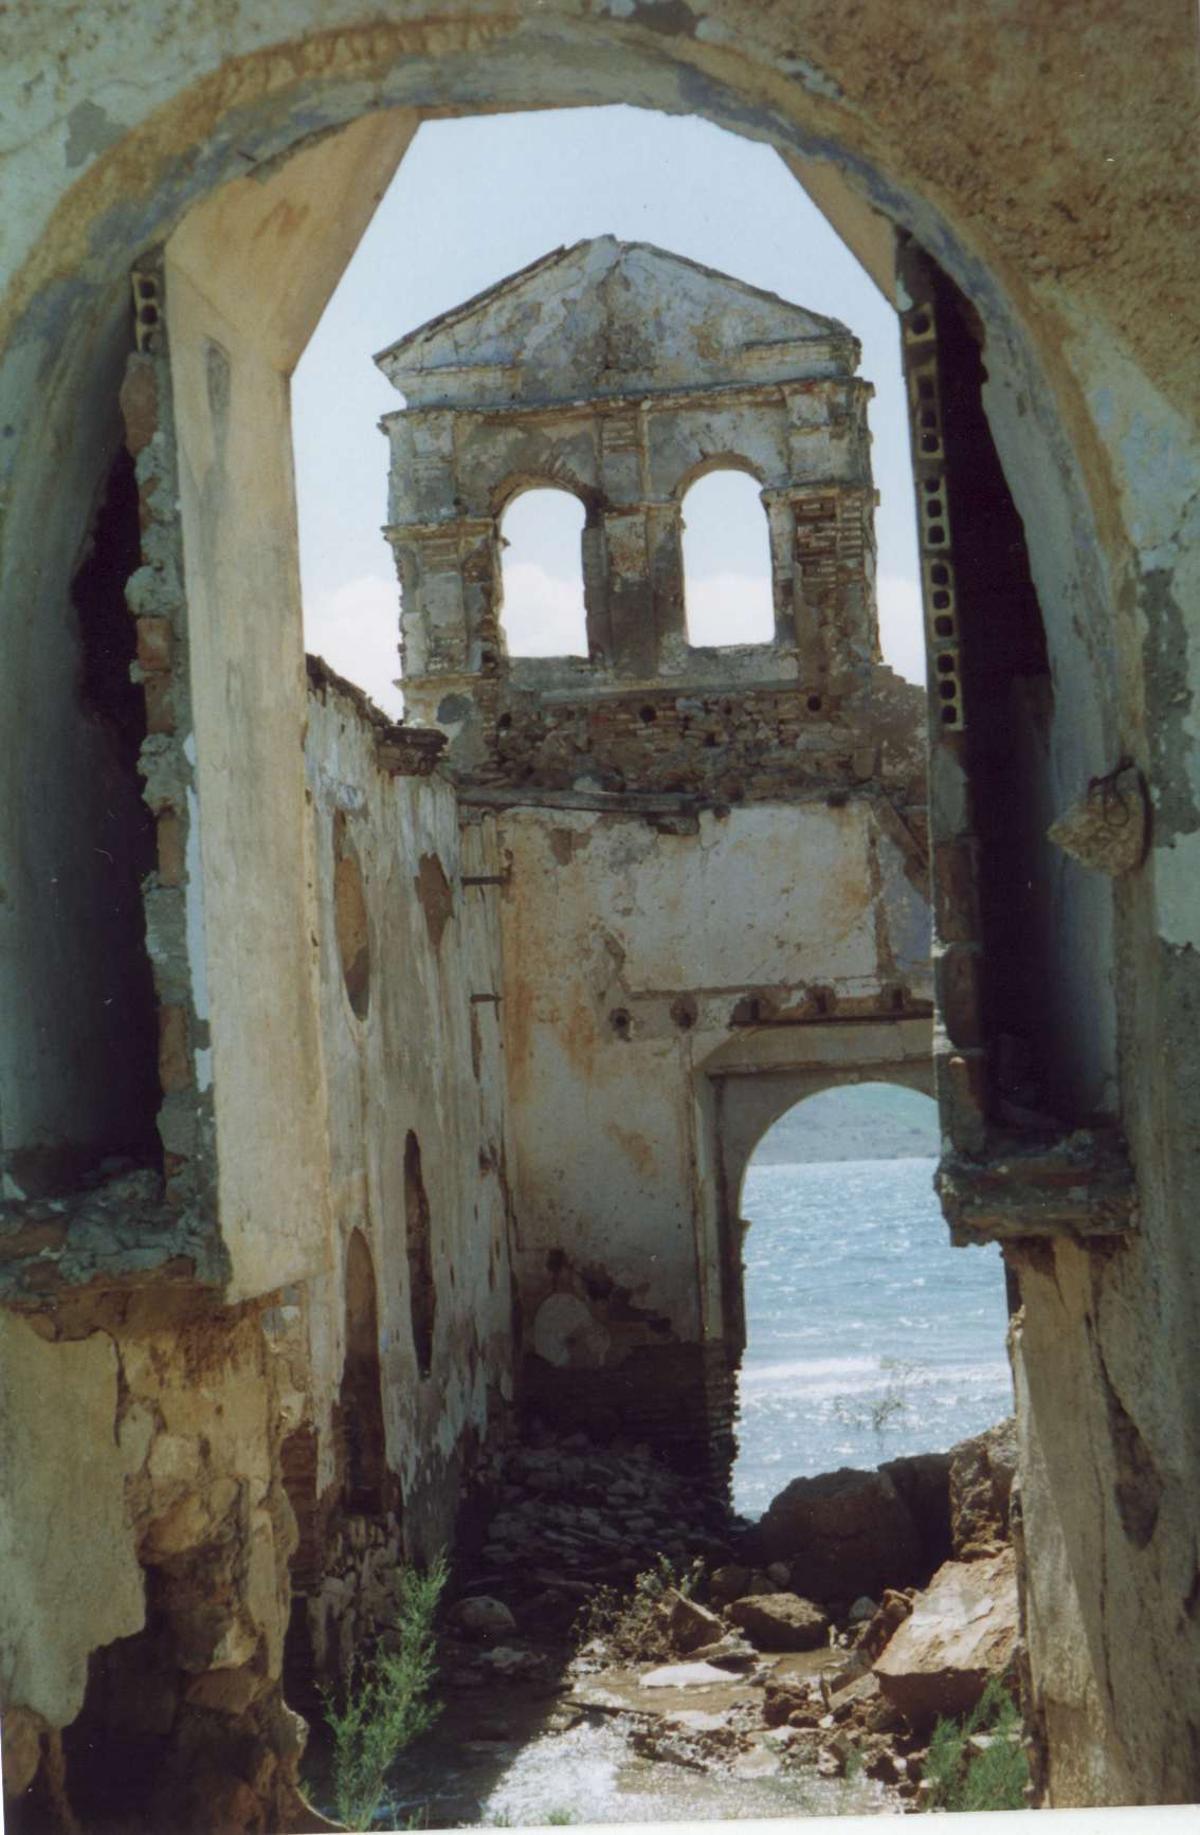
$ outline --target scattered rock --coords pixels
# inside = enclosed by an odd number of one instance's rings
[[[747,1636],[757,1649],[763,1651],[792,1652],[815,1649],[827,1644],[829,1621],[826,1612],[808,1600],[791,1593],[749,1596],[736,1601],[728,1608],[728,1616]]]
[[[1009,1541],[1010,1500],[1017,1459],[1015,1420],[1010,1417],[986,1432],[956,1445],[950,1452],[949,1495],[952,1555],[955,1560],[969,1560],[978,1555],[992,1553]]]
[[[862,1595],[853,1602],[848,1612],[848,1622],[852,1625],[867,1623],[873,1618],[878,1608],[877,1602],[868,1596]]]
[[[823,1692],[830,1697],[871,1671],[871,1659],[861,1647],[854,1649],[836,1669],[823,1672],[820,1681]]]
[[[763,1720],[768,1727],[777,1727],[790,1723],[792,1714],[814,1712],[810,1691],[802,1684],[787,1679],[773,1679],[767,1682],[764,1693]]]
[[[891,1640],[874,1667],[884,1694],[915,1728],[926,1726],[938,1716],[961,1716],[976,1704],[990,1676],[1002,1676],[1014,1661],[1018,1632],[1017,1597],[1013,1550],[1005,1549],[1000,1554],[966,1563],[945,1563]]]
[[[886,1745],[881,1744],[873,1747],[866,1759],[864,1768],[867,1776],[873,1780],[887,1784],[897,1784],[903,1774],[900,1768],[903,1764],[903,1760],[894,1755]]]
[[[734,1564],[726,1564],[716,1568],[709,1577],[708,1590],[710,1597],[723,1605],[747,1594],[750,1589],[750,1569]]]
[[[860,1635],[856,1650],[869,1660],[873,1660],[881,1654],[898,1628],[911,1613],[912,1601],[906,1594],[892,1589],[886,1589],[879,1607]]]
[[[724,1636],[725,1628],[719,1616],[707,1608],[675,1589],[667,1589],[659,1605],[665,1616],[671,1640],[682,1653],[689,1654],[702,1646],[718,1644]]]
[[[748,1641],[735,1633],[728,1633],[714,1643],[703,1646],[689,1653],[695,1658],[734,1672],[740,1672],[753,1668],[758,1660],[758,1654]]]
[[[818,1769],[824,1776],[844,1777],[850,1764],[852,1755],[856,1752],[856,1746],[846,1733],[838,1732],[825,1742],[818,1757]]]
[[[793,1582],[802,1584],[806,1595],[822,1604],[877,1592],[885,1585],[905,1584],[921,1571],[920,1538],[911,1512],[887,1472],[865,1472],[844,1468],[834,1473],[795,1480],[775,1498],[753,1533],[756,1545],[764,1560],[790,1559]]]
[[[936,1569],[952,1556],[950,1485],[951,1453],[922,1453],[887,1462],[879,1469],[890,1477],[911,1515],[916,1527],[921,1556],[920,1565],[912,1576],[892,1575],[893,1584],[900,1584],[909,1577],[924,1585]]]
[[[782,1561],[776,1561],[768,1564],[766,1571],[767,1578],[777,1587],[786,1591],[790,1586],[791,1581],[790,1570],[787,1564]]]
[[[516,1620],[510,1608],[501,1601],[490,1596],[480,1595],[458,1600],[449,1614],[449,1622],[467,1637],[481,1641],[489,1641],[510,1635],[517,1630]]]
[[[852,1716],[862,1719],[865,1725],[865,1711],[881,1693],[878,1680],[870,1671],[830,1695],[829,1708],[837,1724]]]

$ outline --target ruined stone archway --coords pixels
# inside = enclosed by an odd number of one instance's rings
[[[757,1145],[775,1121],[805,1097],[836,1086],[861,1082],[893,1082],[931,1096],[935,1093],[929,1019],[916,1017],[897,1021],[823,1026],[816,1024],[740,1032],[706,1061],[697,1079],[697,1103],[715,1172],[712,1223],[714,1264],[720,1272],[722,1334],[732,1369],[736,1369],[747,1344],[742,1275],[741,1194],[746,1172]]]
[[[244,166],[282,156],[300,137],[349,120],[365,107],[632,99],[689,108],[773,140],[800,161],[830,154],[935,252],[980,312],[987,333],[987,408],[1025,520],[1052,663],[1063,696],[1034,769],[1036,799],[1048,808],[1110,764],[1130,731],[1165,767],[1176,762],[1164,689],[1163,719],[1143,722],[1141,632],[1132,615],[1136,504],[1162,528],[1159,481],[1135,479],[1146,436],[1105,451],[1101,427],[1159,407],[1148,379],[1091,327],[1087,286],[1045,285],[1023,272],[1020,238],[986,229],[987,203],[961,176],[932,98],[963,49],[936,19],[943,43],[923,47],[927,79],[919,116],[866,98],[859,51],[839,55],[813,18],[806,41],[817,62],[766,46],[750,11],[716,7],[704,36],[636,19],[582,21],[542,9],[523,27],[507,18],[352,28],[303,38],[294,10],[291,43],[264,47],[271,24],[241,27],[224,73],[183,84],[147,60],[144,99],[126,99],[160,114],[122,134],[83,110],[83,180],[65,190],[59,217],[32,252],[10,300],[13,469],[3,602],[11,608],[8,684],[55,781],[16,768],[5,851],[11,846],[19,895],[7,912],[18,966],[11,1037],[16,1072],[4,1092],[13,1177],[26,1178],[32,1149],[58,1154],[104,1142],[111,1119],[102,1072],[112,1043],[109,984],[87,913],[101,890],[90,858],[94,805],[74,784],[88,784],[94,751],[72,721],[73,637],[65,584],[115,438],[113,398],[124,348],[124,270],[186,207]],[[229,742],[249,772],[265,765],[278,830],[263,851],[251,812],[235,812],[213,776],[200,786],[219,828],[229,816],[234,875],[251,888],[258,921],[239,930],[218,910],[209,928],[243,986],[255,984],[254,935],[286,940],[288,955],[268,984],[289,989],[295,1042],[295,1105],[276,1150],[264,1135],[239,1143],[238,1090],[218,1098],[218,1124],[231,1144],[224,1179],[230,1243],[215,1257],[214,1279],[233,1267],[234,1293],[262,1292],[318,1257],[326,1220],[318,1203],[308,1227],[304,1193],[321,1188],[320,1078],[308,1060],[315,1038],[305,924],[306,844],[301,781],[271,762],[286,757],[304,720],[286,541],[228,602],[263,621],[261,643],[244,660],[246,678],[263,691],[227,707],[214,692],[206,710],[208,741],[228,718]],[[1058,1476],[1042,1487],[1043,1516],[1065,1562],[1083,1577],[1101,1570],[1100,1554],[1137,1568],[1113,1512],[1096,1531],[1060,1521],[1075,1465],[1075,1431],[1055,1413],[1055,1360],[1080,1385],[1117,1461],[1144,1445],[1121,1393],[1165,1396],[1168,1423],[1178,1422],[1189,1447],[1196,1425],[1173,1372],[1175,1345],[1188,1342],[1191,1280],[1170,1282],[1163,1330],[1139,1334],[1155,1371],[1148,1377],[1121,1344],[1075,1355],[1094,1296],[1086,1251],[1074,1243],[1028,1264],[1031,1341],[1039,1347],[1029,1397],[1038,1458]],[[1118,990],[1139,985],[1140,960],[1180,993],[1184,972],[1169,951],[1187,929],[1165,916],[1161,959],[1145,882],[1124,890],[1114,917],[1103,882],[1063,881],[1058,950],[1045,964],[1071,1022],[1066,1049],[1082,1090],[1099,1063],[1096,1093],[1109,1111],[1117,1104],[1114,1027],[1104,990],[1120,925]],[[1067,1793],[1130,1789],[1177,1792],[1186,1740],[1156,1731],[1172,1717],[1136,1708],[1127,1754],[1107,1757],[1103,1711],[1062,1678],[1064,1734],[1087,1752],[1061,1788]],[[240,453],[279,487],[287,406],[280,404],[298,327],[272,322],[254,285],[241,286],[233,248],[224,275],[236,336],[230,376],[240,390],[248,375],[270,409],[256,424],[268,447]],[[1173,1099],[1152,1063],[1150,1076],[1123,1078],[1130,1131],[1140,1136],[1149,1165],[1157,1167]],[[1149,1254],[1136,1248],[1106,1277],[1116,1310],[1159,1319]],[[1146,1187],[1151,1237],[1172,1266],[1191,1268],[1157,1181]],[[201,444],[229,428],[220,364],[205,366]],[[1091,1592],[1083,1636],[1105,1675],[1115,1608]],[[1174,557],[1165,534],[1157,552],[1150,629],[1162,633]],[[1160,1639],[1145,1657],[1168,1700],[1175,1666],[1164,1591]],[[254,1063],[255,1012],[221,1047]],[[892,55],[887,19],[864,33],[881,68]],[[197,607],[217,654],[221,590]],[[1148,1432],[1166,1469],[1175,1470],[1174,1429]],[[268,1243],[255,1223],[273,1201],[283,1225]],[[245,523],[235,551],[244,565],[263,531]],[[1047,1593],[1046,1649],[1063,1629]],[[57,182],[57,162],[29,188],[31,199]],[[1078,1712],[1095,1727],[1085,1740],[1070,1731]],[[1182,1595],[1185,1546],[1172,1529]],[[277,219],[285,248],[303,232]],[[214,512],[238,526],[229,494]],[[1147,374],[1160,374],[1153,345],[1144,346]],[[1168,811],[1166,841],[1188,822]],[[1136,1061],[1140,1022],[1126,1024]],[[233,430],[245,439],[244,397]]]
[[[441,20],[432,34],[419,21],[308,38],[296,31],[286,58],[251,47],[234,89],[216,74],[169,101],[136,132],[137,178],[130,176],[131,144],[99,158],[62,207],[66,246],[88,226],[91,254],[80,254],[68,321],[78,335],[40,333],[35,308],[40,258],[32,253],[16,292],[23,362],[42,366],[35,436],[42,455],[56,446],[44,409],[48,398],[78,426],[80,401],[114,402],[127,264],[135,252],[165,235],[189,207],[260,162],[276,162],[315,134],[363,115],[365,81],[372,110],[343,142],[310,147],[299,161],[227,191],[177,248],[175,293],[191,267],[219,309],[209,328],[229,355],[240,385],[259,391],[253,415],[240,395],[237,472],[257,485],[243,505],[236,487],[211,494],[204,515],[221,517],[230,569],[196,527],[192,553],[213,555],[216,599],[255,608],[263,657],[244,657],[246,672],[262,681],[280,650],[290,661],[271,686],[270,705],[247,706],[225,742],[278,793],[268,852],[249,812],[228,809],[238,867],[270,862],[274,915],[296,910],[306,878],[298,777],[282,775],[277,762],[303,716],[297,595],[287,533],[292,525],[285,394],[281,389],[389,170],[426,107],[489,108],[625,100],[694,112],[773,143],[807,175],[815,158],[823,196],[866,250],[880,229],[863,195],[930,247],[965,289],[987,330],[993,418],[1018,495],[1059,493],[1058,521],[1078,533],[1070,552],[1050,536],[1051,516],[1029,519],[1043,600],[1056,608],[1101,603],[1099,550],[1077,537],[1088,527],[1079,474],[1028,337],[996,277],[905,176],[912,162],[901,137],[871,136],[816,83],[773,89],[771,56],[758,63],[679,35],[603,21],[573,22],[564,40],[542,8],[534,31],[515,31],[496,20]],[[1063,680],[1080,700],[1080,718],[1060,720],[1059,776],[1073,784],[1089,772],[1087,697],[1098,712],[1109,700],[1082,636],[1084,624],[1062,612],[1052,632]],[[7,549],[26,585],[5,600],[19,617],[32,579],[53,596],[57,569],[54,555],[35,563],[26,546],[47,525],[30,509],[50,480],[38,451],[24,448],[19,413],[13,424],[15,545]],[[295,986],[295,1194],[313,1168],[312,1025],[299,958],[284,981]],[[102,1128],[102,1079],[83,1098],[79,1071],[56,1086],[49,1061],[46,1079],[29,1078],[20,1108],[51,1131],[68,1088],[75,1129],[90,1106]],[[79,474],[68,479],[54,462],[55,496],[75,506],[91,499],[107,430],[94,448],[77,434],[68,443]],[[105,1006],[104,974],[96,961],[72,977],[71,1041],[77,1060],[80,1003]],[[35,859],[60,844],[83,860],[88,850],[43,821],[26,851]],[[201,364],[195,382],[200,457],[215,432],[206,402],[212,379]],[[174,146],[200,133],[204,153],[166,183]],[[33,956],[61,926],[62,913],[46,913],[25,938]],[[205,315],[181,310],[180,332],[203,343]],[[45,667],[54,648],[55,618],[43,620],[37,666]],[[239,1044],[252,1055],[258,1014],[247,1010]],[[24,645],[14,644],[11,680],[19,693]],[[1006,405],[1022,394],[1034,411],[1011,419]],[[121,195],[121,233],[101,225]],[[226,936],[226,912],[212,912],[209,935]],[[282,534],[284,569],[268,563]],[[210,804],[222,798],[212,779],[202,787]],[[26,705],[45,703],[30,679]],[[79,538],[60,529],[62,549]],[[24,1064],[45,1059],[45,1042]],[[228,725],[225,705],[211,711]]]
[[[1008,1318],[1002,1261],[994,1243],[963,1252],[948,1243],[931,1178],[939,1147],[936,1107],[929,1094],[893,1080],[885,1069],[880,1076],[839,1082],[805,1095],[765,1131],[748,1163],[739,1202],[745,1342],[737,1374],[737,1452],[730,1479],[738,1513],[756,1518],[794,1478],[810,1479],[846,1466],[868,1470],[890,1460],[938,1453],[1012,1415],[1012,1380],[1006,1349]],[[943,1543],[929,1550],[945,1559]]]

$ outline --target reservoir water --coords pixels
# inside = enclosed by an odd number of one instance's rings
[[[734,1503],[743,1514],[756,1518],[789,1480],[849,1466],[867,1468],[902,1454],[945,1449],[1012,1412],[1011,1383],[1005,1348],[1007,1319],[1002,1264],[997,1246],[953,1249],[932,1188],[933,1159],[905,1158],[751,1165],[743,1191],[742,1213],[750,1221],[744,1247],[748,1339],[740,1382],[739,1456],[734,1473]]]

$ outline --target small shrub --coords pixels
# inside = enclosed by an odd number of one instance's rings
[[[338,1819],[354,1830],[370,1829],[383,1797],[387,1772],[399,1753],[431,1725],[441,1708],[430,1693],[436,1669],[433,1621],[447,1577],[446,1561],[440,1555],[424,1574],[405,1568],[399,1582],[394,1649],[380,1649],[363,1666],[353,1662],[339,1701],[332,1690],[324,1691],[327,1720],[333,1736],[334,1802]]]
[[[957,1721],[938,1718],[923,1767],[923,1776],[931,1786],[930,1807],[946,1808],[955,1790],[962,1767],[966,1735]]]
[[[1029,1774],[1027,1760],[1019,1742],[1020,1720],[1018,1708],[1001,1682],[993,1676],[988,1683],[978,1704],[961,1724],[940,1718],[935,1727],[923,1772],[932,1787],[930,1807],[956,1812],[980,1812],[1023,1809]],[[972,1733],[992,1734],[992,1743],[982,1752],[968,1756],[967,1742]]]
[[[549,1812],[546,1819],[548,1826],[564,1826],[573,1824],[576,1820],[575,1812],[569,1808],[557,1808]]]
[[[613,1587],[599,1588],[576,1617],[574,1631],[577,1644],[583,1645],[595,1637],[604,1641],[615,1655],[626,1661],[653,1660],[674,1654],[659,1608],[665,1594],[673,1589],[685,1597],[694,1596],[704,1576],[704,1562],[699,1557],[686,1566],[676,1566],[660,1552],[652,1567],[637,1575],[629,1592]]]

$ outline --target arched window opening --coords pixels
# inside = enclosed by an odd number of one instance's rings
[[[996,1245],[963,1251],[952,1248],[931,1181],[938,1150],[937,1110],[932,1098],[891,1084],[873,1083],[830,1088],[796,1103],[763,1135],[747,1169],[741,1198],[746,1345],[739,1381],[739,1452],[733,1476],[735,1506],[757,1518],[790,1481],[848,1467],[869,1470],[894,1457],[944,1450],[1012,1413],[1011,1382],[1005,1348],[1007,1313],[1002,1263]]]
[[[346,1322],[345,1358],[339,1399],[344,1457],[344,1495],[346,1512],[355,1515],[379,1514],[383,1507],[383,1490],[386,1471],[386,1447],[375,1277],[369,1250],[361,1231],[352,1232],[347,1250],[345,1288]]]
[[[427,1378],[431,1375],[436,1307],[436,1290],[433,1276],[430,1207],[422,1176],[420,1144],[414,1131],[407,1133],[405,1156],[405,1187],[406,1235],[411,1321],[414,1349],[420,1377]]]
[[[364,881],[357,853],[347,829],[344,813],[340,809],[335,812],[333,827],[335,933],[346,992],[353,1012],[360,1019],[366,1019],[370,1002],[370,966],[369,927]]]
[[[682,548],[687,635],[693,647],[772,643],[775,633],[769,526],[757,482],[744,471],[727,469],[707,473],[689,488],[683,501]]]
[[[583,505],[568,491],[554,488],[527,490],[510,503],[502,519],[502,595],[501,618],[510,657],[588,656],[589,650],[584,594],[582,544],[586,517]]]

